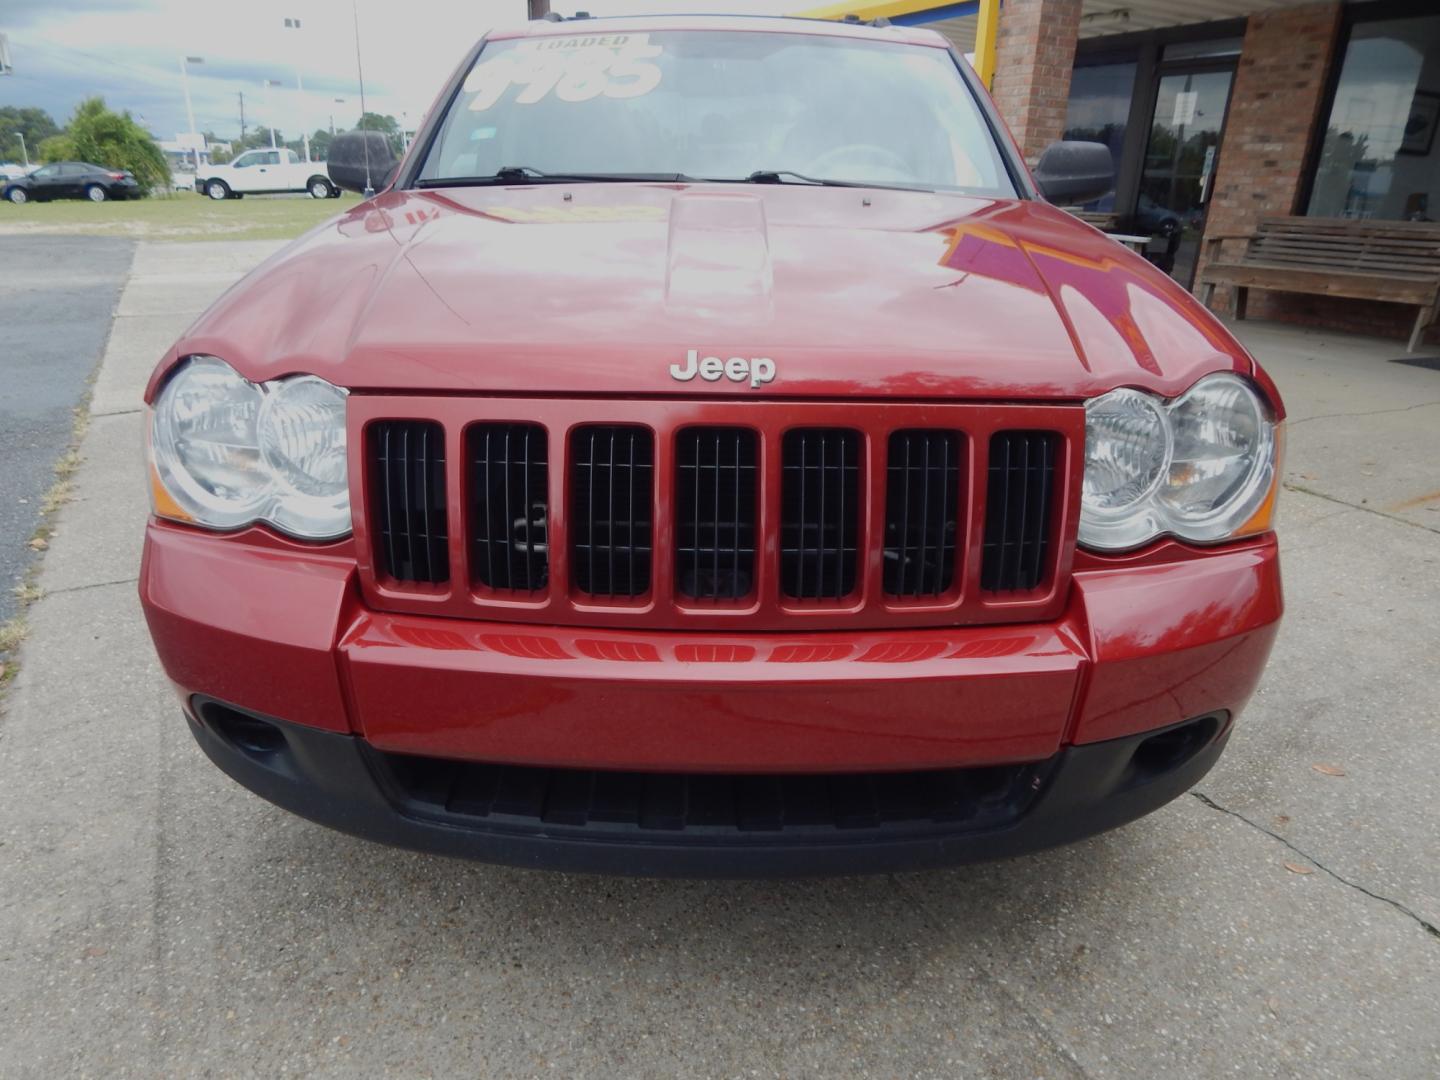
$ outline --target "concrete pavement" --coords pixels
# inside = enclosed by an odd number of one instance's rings
[[[1435,832],[1440,741],[1433,701],[1440,633],[1440,523],[1423,498],[1435,479],[1440,372],[1390,363],[1397,345],[1242,326],[1286,392],[1293,416],[1287,476],[1282,522],[1290,611],[1263,688],[1222,761],[1198,792],[1127,828],[1063,850],[954,872],[825,881],[750,883],[635,881],[532,873],[412,855],[331,833],[264,804],[218,773],[193,746],[143,630],[133,585],[145,512],[138,388],[160,350],[262,245],[141,246],[98,383],[76,502],[64,510],[45,568],[20,675],[0,737],[0,1075],[799,1076],[1425,1076],[1440,1073],[1440,851]]]

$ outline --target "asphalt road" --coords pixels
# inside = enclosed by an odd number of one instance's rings
[[[134,243],[125,239],[51,236],[12,236],[0,243],[0,386],[0,462],[0,623],[15,612],[14,586],[22,581],[35,554],[27,545],[38,522],[42,496],[54,481],[53,466],[72,439],[73,411],[97,365],[110,328],[113,311],[131,261]]]
[[[1220,763],[1195,792],[1131,826],[1060,850],[956,871],[869,878],[766,883],[641,881],[522,872],[389,850],[313,826],[256,799],[215,770],[192,743],[144,630],[134,587],[146,507],[136,398],[156,351],[233,276],[269,248],[204,244],[140,247],[99,377],[76,501],[63,510],[7,715],[0,717],[0,1076],[187,1076],[938,1077],[1432,1077],[1440,1074],[1440,731],[1434,692],[1440,677],[1440,481],[1414,463],[1440,459],[1440,372],[1398,363],[1400,346],[1248,325],[1242,331],[1287,394],[1291,419],[1281,526],[1289,608],[1266,679]]]

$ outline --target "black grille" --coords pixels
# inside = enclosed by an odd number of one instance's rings
[[[984,543],[981,583],[985,591],[1024,591],[1036,588],[1044,578],[1048,567],[1053,509],[1054,470],[1058,436],[1053,432],[1007,431],[994,434],[990,443]]]
[[[894,597],[936,597],[946,592],[954,582],[959,510],[958,435],[952,432],[928,430],[903,430],[892,433],[888,443],[884,563],[884,592]]]
[[[676,447],[676,587],[679,594],[692,599],[738,599],[750,593],[754,575],[756,504],[756,435],[752,430],[733,428],[687,428],[678,433]]]
[[[374,755],[409,813],[476,827],[582,829],[589,834],[643,840],[647,833],[661,841],[763,840],[768,836],[785,841],[879,832],[957,831],[995,826],[1019,817],[1041,789],[1050,763],[884,773],[814,774],[697,774],[620,772],[472,763],[389,754]]]
[[[375,544],[377,565],[384,574],[397,581],[439,584],[449,580],[444,438],[440,424],[427,421],[389,420],[373,422],[367,429],[370,494],[376,528]]]
[[[859,510],[859,434],[851,429],[796,429],[785,433],[782,450],[781,588],[786,596],[799,599],[842,598],[853,592],[856,583]]]
[[[472,426],[467,434],[467,454],[471,465],[470,496],[471,567],[474,578],[484,585],[497,590],[534,591],[545,588],[548,578],[548,480],[547,435],[543,428],[534,424],[498,423]]]
[[[652,557],[652,507],[653,435],[648,429],[631,426],[591,426],[578,429],[571,438],[573,527],[572,574],[577,590],[596,596],[627,597],[642,595],[649,589]]]

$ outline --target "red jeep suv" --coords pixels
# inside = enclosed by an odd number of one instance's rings
[[[263,797],[316,821],[379,841],[521,865],[643,874],[750,875],[884,871],[1029,851],[1125,823],[1178,796],[1212,767],[1265,666],[1283,604],[1273,514],[1283,406],[1258,364],[1198,302],[1144,260],[1053,205],[1095,198],[1110,184],[1109,152],[1093,143],[1056,143],[1030,174],[969,65],[932,31],[782,18],[551,19],[485,37],[451,78],[402,163],[365,132],[337,139],[331,176],[372,196],[269,259],[203,314],[159,363],[147,391],[151,501],[140,593],[154,641],[197,741],[218,766]]]

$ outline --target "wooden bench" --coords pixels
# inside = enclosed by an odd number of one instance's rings
[[[1217,284],[1228,284],[1236,288],[1235,318],[1245,319],[1248,291],[1252,288],[1394,302],[1419,307],[1407,351],[1414,352],[1425,330],[1440,314],[1440,224],[1297,217],[1265,218],[1254,233],[1209,235],[1205,239],[1208,260],[1199,278],[1205,287],[1203,298],[1208,307]],[[1243,253],[1226,261],[1220,257],[1224,240],[1247,240]]]

